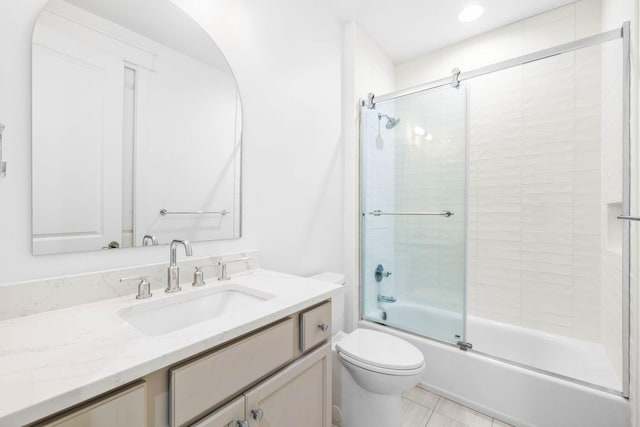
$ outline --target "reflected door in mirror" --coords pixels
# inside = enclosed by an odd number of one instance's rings
[[[240,211],[241,107],[235,79],[218,48],[200,27],[169,1],[147,0],[99,2],[91,0],[52,0],[39,15],[33,38],[33,254],[68,252],[143,245],[144,236],[151,236],[162,245],[178,238],[196,241],[236,238],[240,236]],[[177,212],[228,212],[228,215],[214,214],[160,215],[162,209]]]

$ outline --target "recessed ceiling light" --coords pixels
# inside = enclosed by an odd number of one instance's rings
[[[484,7],[477,5],[470,5],[466,7],[459,13],[458,18],[459,21],[464,23],[473,21],[479,18],[484,12]]]
[[[414,128],[414,133],[419,136],[424,136],[426,132],[425,131],[424,129],[418,126],[417,126],[415,127]]]
[[[433,137],[430,133],[426,135],[425,138],[425,139],[429,141],[433,140]]]

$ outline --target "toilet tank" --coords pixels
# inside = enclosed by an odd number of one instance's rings
[[[332,297],[332,334],[336,334],[340,331],[344,330],[344,317],[345,313],[344,300],[344,292]],[[309,277],[310,279],[328,282],[343,285],[345,284],[344,274],[328,272],[325,272]]]

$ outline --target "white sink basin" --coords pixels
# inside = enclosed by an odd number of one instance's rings
[[[238,312],[259,304],[274,297],[274,295],[241,285],[227,284],[209,289],[192,292],[181,295],[171,295],[161,300],[148,302],[118,310],[118,315],[146,335],[155,336],[167,334],[214,318]]]

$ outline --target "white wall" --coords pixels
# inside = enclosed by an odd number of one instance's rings
[[[238,80],[244,108],[243,209],[243,239],[197,244],[194,248],[195,255],[218,254],[257,248],[263,251],[263,265],[268,268],[302,275],[328,270],[341,271],[343,265],[342,164],[341,129],[341,57],[343,31],[340,24],[317,9],[312,1],[278,0],[269,2],[176,0],[176,4],[191,12],[213,37],[225,53]],[[5,13],[0,14],[0,38],[3,42],[4,61],[0,83],[0,121],[6,124],[4,153],[8,162],[8,176],[0,180],[0,283],[10,282],[164,261],[168,259],[168,247],[33,257],[31,253],[30,139],[31,129],[31,33],[38,13],[46,2],[42,0],[9,1],[2,0],[0,6]]]

